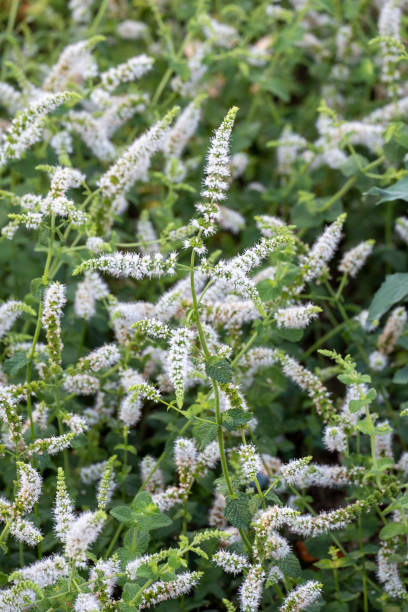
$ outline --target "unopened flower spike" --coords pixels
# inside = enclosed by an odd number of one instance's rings
[[[116,459],[116,456],[112,456],[107,462],[100,482],[98,488],[97,496],[98,508],[100,510],[104,510],[109,502],[110,502],[114,491],[115,486],[115,472],[114,467]]]

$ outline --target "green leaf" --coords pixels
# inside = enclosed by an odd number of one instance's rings
[[[369,309],[368,322],[369,323],[379,319],[392,306],[396,303],[404,299],[408,294],[408,273],[395,273],[397,274],[388,275],[374,296]]]
[[[381,530],[379,535],[381,539],[389,539],[407,532],[407,528],[403,524],[399,523],[389,523],[384,526]]]
[[[139,527],[143,530],[149,531],[171,525],[173,521],[165,514],[160,512],[158,508],[153,502],[151,496],[146,492],[138,493],[133,500],[131,505],[134,515]]]
[[[214,356],[209,359],[206,363],[205,369],[208,376],[209,376],[219,383],[229,383],[232,379],[232,368],[229,362],[225,359],[221,359]]]
[[[346,374],[342,374],[337,377],[339,381],[346,385],[351,385],[355,383],[356,382],[354,378]],[[323,354],[324,354],[323,351],[319,351]]]
[[[110,514],[120,522],[123,523],[128,523],[135,522],[136,518],[136,515],[132,508],[124,505],[120,505],[115,507],[111,509]]]
[[[360,410],[365,406],[365,402],[362,400],[351,400],[349,403],[349,408],[350,412],[354,413],[359,411]]]
[[[137,455],[137,451],[134,446],[122,444],[117,444],[119,445],[115,445],[114,450],[120,450],[129,452],[132,454]]]
[[[243,493],[239,493],[237,497],[228,496],[226,499],[226,504],[224,512],[224,515],[228,522],[239,529],[244,529],[250,526],[252,516],[250,510],[247,496]]]
[[[231,409],[223,413],[223,424],[225,428],[229,431],[233,431],[244,425],[250,421],[252,417],[252,414],[238,408],[236,409]]]
[[[351,566],[354,562],[346,557],[339,557],[335,559],[322,559],[314,563],[314,567],[315,566],[321,569],[338,569],[336,568]]]
[[[393,379],[393,383],[398,384],[404,384],[408,383],[408,366],[404,366],[406,367],[400,369],[395,372]]]
[[[134,558],[144,553],[148,546],[150,539],[150,535],[148,531],[141,530],[137,527],[131,527],[125,532],[123,540],[125,546],[133,557]]]
[[[345,162],[339,168],[343,175],[348,178],[352,176],[361,172],[360,168],[361,168],[368,164],[367,158],[358,154],[354,156],[349,156]]]
[[[369,403],[370,403],[376,399],[377,395],[377,393],[375,389],[374,388],[370,388],[366,395],[365,400]]]
[[[408,177],[405,177],[395,183],[391,186],[385,189],[380,188],[376,187],[372,187],[365,195],[377,195],[381,196],[376,204],[378,205],[384,202],[389,202],[394,201],[400,199],[408,202]]]
[[[137,521],[141,528],[149,531],[157,529],[162,527],[166,527],[172,524],[172,520],[166,514],[162,513],[156,508],[156,512],[148,515],[141,515],[137,517]]]
[[[132,502],[132,508],[136,511],[143,511],[148,505],[152,503],[152,499],[150,495],[145,491],[142,491],[135,496]]]
[[[209,423],[200,423],[194,426],[192,431],[194,437],[197,441],[199,446],[203,448],[209,444],[216,439],[218,429],[217,425],[213,425]]]
[[[367,419],[363,419],[357,423],[356,428],[363,433],[367,435],[374,435],[375,433],[375,428],[371,421]]]
[[[320,569],[333,569],[335,566],[332,560],[330,559],[322,559],[312,564],[315,566],[319,568]]]
[[[42,277],[39,277],[32,279],[30,285],[30,291],[33,296],[40,299],[42,291],[43,287],[43,281]]]
[[[377,461],[377,469],[380,471],[384,471],[388,469],[390,469],[394,467],[394,462],[391,458],[387,457],[380,457]]]
[[[136,596],[141,588],[139,584],[135,583],[127,583],[124,585],[123,592],[123,601],[124,603],[128,603],[132,601]],[[135,609],[134,606],[133,609]]]
[[[394,510],[396,507],[400,507],[404,508],[408,507],[408,492],[407,492],[401,496],[402,497],[396,499],[391,505]]]
[[[281,503],[281,501],[277,495],[271,490],[266,494],[265,498],[269,501],[275,504],[280,505]]]
[[[283,339],[288,341],[291,342],[298,342],[302,339],[303,335],[303,330],[301,329],[297,329],[281,328],[276,330],[275,331],[275,335],[276,334]]]
[[[298,559],[297,558],[294,553],[291,553],[281,560],[277,562],[279,569],[287,576],[295,578],[302,576],[302,569]]]
[[[3,366],[5,373],[6,373],[12,376],[16,376],[20,370],[26,367],[28,360],[27,356],[25,352],[17,352],[5,361]]]
[[[277,77],[271,77],[264,80],[259,84],[263,90],[269,91],[276,96],[285,102],[288,102],[290,98],[287,86],[287,81],[284,80]]]

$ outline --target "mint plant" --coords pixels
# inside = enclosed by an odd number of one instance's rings
[[[11,0],[0,12],[3,27],[0,90],[0,211],[2,279],[0,287],[0,488],[0,611],[129,612],[142,609],[175,610],[387,611],[408,609],[406,542],[407,535],[408,415],[407,271],[408,215],[406,95],[406,6],[394,0],[379,3],[302,0],[226,3],[203,1],[80,2],[31,4]]]

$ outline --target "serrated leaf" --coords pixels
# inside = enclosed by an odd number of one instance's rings
[[[408,507],[408,493],[406,493],[399,498],[395,501],[402,507]]]
[[[192,431],[194,437],[197,441],[200,448],[203,448],[209,444],[216,439],[218,429],[217,425],[213,425],[209,423],[200,423],[194,426]]]
[[[237,497],[228,496],[226,499],[226,504],[224,512],[224,516],[230,524],[239,529],[244,529],[250,526],[252,516],[249,507],[249,501],[247,497],[244,493],[239,493]]]
[[[123,594],[122,598],[124,603],[128,603],[132,601],[136,596],[141,588],[139,584],[135,583],[126,583],[124,586],[123,590]]]
[[[130,506],[120,505],[115,507],[111,509],[110,514],[120,522],[123,523],[130,523],[135,522],[136,518],[135,513]]]
[[[223,426],[229,431],[233,431],[244,425],[250,421],[253,415],[238,408],[236,409],[231,409],[223,413]]]
[[[137,518],[138,525],[143,529],[149,531],[168,526],[172,524],[172,520],[165,514],[158,511],[150,515],[139,515]]]
[[[131,507],[138,525],[143,530],[149,531],[168,526],[172,524],[172,520],[165,514],[160,512],[157,506],[153,502],[152,498],[147,492],[143,491],[135,496],[132,502]]]
[[[150,495],[145,491],[142,491],[135,496],[132,502],[132,508],[136,511],[143,511],[148,505],[152,503],[152,499]]]
[[[25,352],[21,352],[17,352],[4,362],[3,366],[5,373],[11,376],[16,376],[21,370],[27,366],[28,360],[27,356]]]
[[[302,576],[302,569],[298,559],[293,553],[289,553],[286,557],[278,561],[277,565],[284,575],[294,578]]]
[[[229,362],[225,359],[221,359],[217,357],[211,357],[206,363],[205,369],[208,376],[212,378],[216,381],[224,384],[230,382],[232,379],[232,368]]]
[[[272,491],[269,491],[265,497],[266,499],[274,504],[280,505],[281,503],[281,502],[278,496],[271,490]]]

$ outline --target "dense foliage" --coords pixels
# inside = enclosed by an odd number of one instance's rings
[[[20,2],[11,0],[1,8],[0,241],[0,423],[0,612],[176,610],[408,611],[407,564],[408,510],[408,331],[407,318],[408,170],[406,4],[401,0],[242,0],[232,3],[204,0],[85,0]]]

